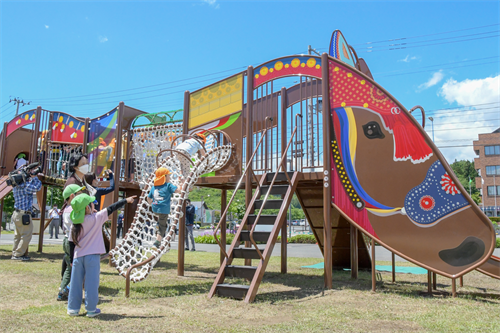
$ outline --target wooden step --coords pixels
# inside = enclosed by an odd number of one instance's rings
[[[274,200],[268,199],[265,204],[264,209],[280,209],[282,205],[283,201],[284,200],[278,199],[272,199]],[[256,209],[260,209],[262,206],[263,200],[255,200],[254,208]]]
[[[234,259],[235,258],[256,259],[260,259],[258,252],[253,247],[251,248],[235,248],[232,253]],[[261,253],[263,253],[264,249],[260,249]]]
[[[225,276],[228,277],[233,277],[249,279],[249,280],[253,279],[257,267],[251,266],[245,266],[229,265],[225,267]]]
[[[258,221],[258,225],[274,225],[276,220],[277,215],[261,215]],[[249,215],[248,214],[248,218],[247,225],[253,225],[255,222],[257,215],[253,214]]]
[[[283,181],[287,181],[288,183],[288,180],[284,172],[279,172],[277,178],[276,176],[276,181],[282,182]],[[267,173],[266,176],[266,180],[267,182],[271,182],[273,178],[275,173],[273,172],[271,173]],[[288,175],[291,181],[294,172],[288,172]]]
[[[258,241],[260,242],[267,243],[268,240],[270,235],[270,232],[259,231],[255,231],[253,235],[254,241]],[[250,231],[248,230],[242,230],[240,236],[240,240],[243,241],[250,241]]]
[[[219,296],[224,297],[228,297],[238,299],[244,299],[249,289],[249,286],[245,285],[220,284],[218,284],[216,294]]]
[[[269,194],[274,195],[285,195],[289,187],[288,185],[273,185],[272,189],[271,187],[271,190],[269,185],[264,185],[260,187],[261,191],[261,196],[265,195],[269,192]],[[270,189],[270,193],[269,190],[269,188]]]

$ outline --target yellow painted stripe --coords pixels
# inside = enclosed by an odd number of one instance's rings
[[[345,108],[349,123],[349,141],[350,153],[352,165],[354,165],[355,161],[355,157],[357,142],[357,135],[356,122],[353,113],[352,108],[347,107],[349,108]]]
[[[402,207],[395,207],[397,208],[389,209],[381,209],[369,208],[365,208],[368,210],[373,212],[382,213],[389,213],[397,211],[402,209]]]

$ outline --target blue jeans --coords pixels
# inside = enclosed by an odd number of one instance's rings
[[[68,303],[68,312],[78,313],[80,309],[82,301],[82,289],[85,281],[85,307],[87,312],[95,312],[98,301],[99,273],[100,274],[100,254],[92,254],[81,257],[75,258],[74,257],[72,270]]]

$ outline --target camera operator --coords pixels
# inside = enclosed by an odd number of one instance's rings
[[[33,231],[33,225],[32,221],[31,210],[33,203],[33,194],[37,192],[41,189],[42,185],[41,181],[37,178],[36,174],[39,172],[39,168],[29,169],[26,171],[29,173],[30,177],[13,188],[14,204],[15,209],[11,218],[11,222],[15,223],[15,232],[12,256],[11,260],[21,260],[26,261],[31,259],[27,256],[29,244],[31,240]]]

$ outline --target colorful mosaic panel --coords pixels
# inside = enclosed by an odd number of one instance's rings
[[[53,113],[52,130],[52,135],[51,142],[57,142],[74,143],[83,144],[84,133],[85,129],[85,123],[69,115],[63,113],[55,112]]]
[[[7,137],[17,129],[29,124],[35,123],[36,111],[37,110],[32,110],[21,114],[16,117],[9,122],[7,126],[7,130],[6,135]]]
[[[394,158],[395,161],[402,161],[410,159],[414,163],[420,163],[426,160],[432,155],[432,151],[425,141],[423,135],[418,130],[416,126],[394,101],[376,86],[368,81],[354,70],[350,68],[331,61],[330,62],[329,72],[330,86],[330,100],[332,108],[357,106],[369,109],[373,112],[380,114],[384,121],[386,128],[394,134],[395,141]]]
[[[254,69],[254,88],[255,88],[267,82],[278,78],[295,75],[304,75],[321,78],[321,58],[309,56],[296,56],[292,57],[282,58],[264,64]]]
[[[355,63],[354,58],[342,33],[338,30],[333,32],[330,44],[329,55],[351,66],[355,67]]]
[[[242,110],[243,80],[243,75],[239,74],[223,81],[216,83],[190,95],[189,124],[190,129],[223,117]]]

